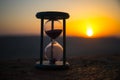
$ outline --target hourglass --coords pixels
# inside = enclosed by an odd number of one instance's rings
[[[64,12],[48,11],[46,12],[38,12],[36,15],[37,18],[41,19],[41,29],[40,44],[40,61],[37,62],[36,65],[37,68],[42,68],[40,69],[49,68],[55,69],[58,68],[67,68],[69,67],[69,63],[66,60],[66,19],[70,18],[69,17],[69,14]],[[50,39],[50,43],[44,48],[44,31],[45,33]],[[56,40],[61,34],[63,38],[61,39],[63,39],[62,42],[63,47],[62,48],[61,44],[56,41]],[[46,21],[46,22],[43,21],[47,20]],[[63,25],[62,23],[63,21]]]
[[[62,32],[62,26],[60,21],[56,20],[48,20],[45,24],[44,28],[45,32],[51,39],[50,45],[49,43],[47,46],[46,45],[44,56],[45,54],[46,59],[48,59],[50,64],[55,64],[56,61],[60,61],[62,59],[63,49],[61,45],[56,41],[54,40],[58,37],[59,37]]]

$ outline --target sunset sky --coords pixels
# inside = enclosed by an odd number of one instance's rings
[[[40,33],[40,20],[35,17],[35,16],[37,12],[46,11],[59,11],[66,12],[70,14],[70,18],[68,19],[67,20],[67,36],[71,36],[90,37],[103,37],[107,36],[107,37],[111,36],[115,36],[120,37],[120,0],[0,0],[0,34],[1,36],[8,35],[39,35]]]

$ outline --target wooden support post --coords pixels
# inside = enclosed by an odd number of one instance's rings
[[[66,61],[66,26],[65,23],[66,25],[66,20],[64,18],[63,21],[63,64],[65,67]]]
[[[44,36],[43,38],[44,34],[43,31],[44,23],[44,19],[41,19],[41,30],[40,43],[40,64],[44,63],[43,62],[43,40]]]

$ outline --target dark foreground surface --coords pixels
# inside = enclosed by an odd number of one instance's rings
[[[69,69],[67,70],[39,70],[34,67],[34,65],[36,61],[36,59],[28,59],[20,60],[22,59],[12,60],[0,61],[0,80],[120,80],[120,55],[116,54],[112,54],[110,55],[103,55],[87,57],[88,56],[73,57],[68,59],[71,65]]]

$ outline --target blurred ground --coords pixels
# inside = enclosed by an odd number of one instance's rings
[[[68,59],[71,65],[69,69],[67,70],[39,70],[34,67],[35,61],[36,63],[36,59],[26,59],[20,60],[22,59],[12,60],[1,60],[0,63],[0,80],[120,80],[120,55],[116,54],[112,54],[108,55],[86,56],[72,57]]]

